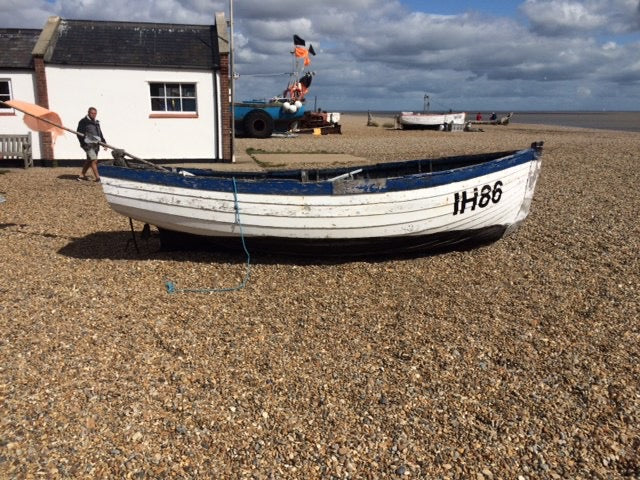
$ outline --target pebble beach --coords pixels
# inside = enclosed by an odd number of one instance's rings
[[[321,163],[323,154],[353,155],[360,161],[378,162],[527,148],[533,141],[545,141],[541,173],[528,219],[516,232],[492,244],[471,250],[397,258],[324,259],[288,257],[252,252],[248,267],[244,251],[161,251],[156,229],[141,239],[142,224],[135,222],[138,251],[133,243],[128,220],[110,210],[99,184],[75,181],[80,168],[0,169],[0,285],[0,479],[461,479],[484,480],[583,479],[640,479],[640,133],[514,123],[470,132],[394,131],[392,117],[373,118],[379,126],[367,127],[367,116],[351,114],[342,117],[342,135],[235,140],[237,155],[260,151],[260,164],[242,162],[252,168],[282,168]],[[285,165],[269,160],[270,153],[301,153],[301,160]],[[167,293],[166,281],[173,281],[178,292]]]

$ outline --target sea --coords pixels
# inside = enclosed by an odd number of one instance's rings
[[[552,125],[572,127],[640,132],[640,112],[632,111],[613,112],[593,111],[527,111],[523,112],[514,112],[511,123]],[[399,112],[383,111],[370,111],[373,116],[393,117]],[[474,120],[477,112],[467,112],[467,120]],[[491,112],[482,112],[483,120],[488,120]],[[506,115],[510,112],[496,112],[498,118]],[[358,112],[344,112],[355,114],[368,114],[359,110]]]
[[[573,127],[640,132],[640,112],[606,112],[599,111],[595,112],[523,112],[515,113],[511,120],[513,123],[540,124]]]

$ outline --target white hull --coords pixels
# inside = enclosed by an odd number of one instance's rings
[[[298,239],[351,239],[430,235],[442,232],[475,230],[497,225],[509,227],[519,223],[527,214],[540,164],[537,160],[471,179],[430,188],[393,192],[350,195],[312,195],[306,196],[241,193],[197,190],[112,178],[102,173],[102,185],[108,202],[115,211],[125,216],[169,230],[207,236],[239,236],[241,227],[245,237],[272,237]],[[488,201],[483,207],[482,189],[490,189],[494,198],[498,196],[494,191],[497,184],[499,191],[499,202]],[[460,196],[463,191],[471,199],[475,189],[477,193],[475,208],[470,199],[463,210]],[[237,203],[240,225],[236,220],[235,209]]]
[[[411,127],[436,128],[443,127],[447,125],[465,125],[466,112],[447,113],[443,114],[429,113],[402,112],[398,117],[398,120],[401,125]]]

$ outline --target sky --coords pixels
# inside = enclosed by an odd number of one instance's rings
[[[553,111],[576,110],[611,111],[640,110],[640,0],[323,0],[309,3],[296,0],[234,0],[234,41],[235,99],[269,98],[281,94],[292,70],[293,34],[300,36],[317,51],[309,68],[315,75],[307,99],[308,105],[331,111],[380,110],[397,111],[422,110],[428,95],[430,110],[499,111]],[[50,14],[65,18],[196,24],[213,24],[215,12],[229,12],[229,0],[0,0],[0,27],[41,28]]]

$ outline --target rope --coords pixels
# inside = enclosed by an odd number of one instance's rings
[[[233,177],[234,198],[235,222],[239,227],[242,245],[247,258],[246,264],[247,266],[246,272],[243,280],[238,286],[234,287],[221,288],[181,289],[176,288],[175,283],[169,280],[164,283],[169,294],[182,293],[220,293],[240,290],[244,288],[250,279],[251,270],[250,255],[245,242],[242,225],[240,218],[236,179]]]
[[[236,77],[234,78],[247,77],[262,77],[275,76],[279,76],[294,75],[295,72],[285,72],[281,73],[277,73],[257,74],[240,74],[236,73],[235,75]]]

